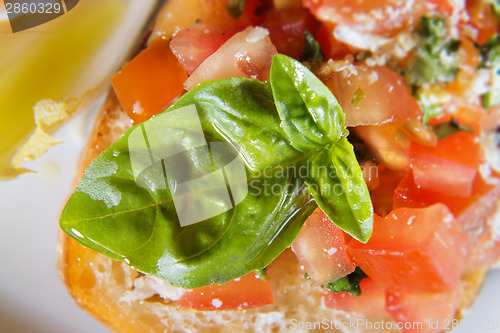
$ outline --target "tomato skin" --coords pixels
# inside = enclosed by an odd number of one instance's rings
[[[389,168],[395,170],[400,170],[408,168],[410,165],[409,151],[410,141],[402,128],[402,122],[392,123],[382,125],[358,126],[355,129],[356,134],[361,137],[367,146],[372,149],[378,161]]]
[[[220,310],[243,309],[273,304],[273,297],[271,289],[267,282],[257,277],[255,273],[250,273],[246,275],[222,285],[211,285],[199,288],[187,290],[178,301],[179,307],[203,310]]]
[[[242,31],[236,34],[229,39],[214,53],[204,61],[198,67],[184,83],[186,90],[190,90],[198,84],[205,81],[238,77],[243,77],[262,80],[268,80],[272,58],[277,51],[265,29],[260,27],[249,27]]]
[[[474,133],[479,135],[482,127],[484,127],[483,121],[487,118],[487,114],[481,106],[469,103],[459,102],[461,103],[450,103],[444,106],[442,114],[429,120],[428,124],[432,126],[435,125],[449,122],[455,119],[458,123],[462,125],[469,126],[474,132]]]
[[[396,188],[400,185],[401,181],[407,172],[399,170],[393,170],[379,166],[378,173],[379,184],[376,188],[371,191],[371,197],[374,209],[374,213],[379,216],[384,217],[392,211],[394,205],[393,201],[394,195]]]
[[[122,70],[112,77],[111,82],[118,99],[130,118],[136,123],[142,122],[148,119],[152,116],[162,111],[176,97],[184,90],[183,83],[186,79],[187,75],[185,71],[169,48],[167,40],[159,39],[122,68]]]
[[[212,26],[200,22],[189,28],[181,30],[175,34],[170,43],[170,48],[184,67],[190,76],[197,67],[231,37],[238,32],[244,30],[245,25],[235,25],[228,28],[223,28],[216,26]]]
[[[435,333],[440,332],[451,327],[451,322],[454,318],[459,304],[459,288],[448,292],[434,293],[402,293],[386,292],[386,309],[396,323],[401,323],[402,333]]]
[[[353,272],[355,268],[348,255],[346,249],[346,240],[345,233],[332,222],[324,213],[320,208],[317,208],[304,224],[299,234],[292,244],[291,248],[298,258],[300,263],[309,275],[316,283],[321,284],[332,282]]]
[[[394,209],[405,207],[421,208],[430,206],[437,203],[444,203],[456,217],[458,222],[466,232],[472,246],[469,262],[467,265],[469,269],[479,268],[493,264],[500,258],[500,242],[495,243],[490,224],[485,224],[485,220],[491,216],[497,207],[491,203],[500,201],[500,184],[490,184],[486,182],[480,177],[476,177],[471,196],[466,198],[444,195],[441,193],[423,189],[418,187],[413,180],[411,170],[401,181],[394,192]]]
[[[324,82],[334,94],[338,100],[346,116],[346,126],[351,127],[363,125],[379,125],[400,120],[412,119],[421,117],[421,109],[416,99],[411,94],[409,89],[404,82],[402,77],[393,70],[385,66],[368,67],[370,66],[360,64],[351,66],[338,72],[334,72],[330,78]],[[358,89],[362,90],[364,97],[359,100],[355,106],[353,103],[353,97]]]
[[[465,132],[458,132],[439,141],[436,147],[425,147],[412,142],[410,148],[411,165],[415,182],[420,188],[439,192],[449,196],[467,197],[471,196],[474,181],[479,163],[480,146],[477,136],[471,133]]]
[[[267,13],[261,25],[269,30],[271,40],[278,52],[299,60],[303,55],[304,35],[308,19],[308,12],[302,8],[298,7],[291,7],[280,11],[274,10]]]
[[[323,22],[314,36],[318,42],[322,51],[326,58],[337,59],[343,59],[346,55],[353,54],[357,51],[348,45],[339,41],[334,37],[333,32],[334,26],[330,25],[327,23]]]
[[[478,29],[478,35],[475,41],[479,45],[483,44],[492,36],[497,32],[497,20],[492,10],[491,3],[487,1],[467,0],[467,11],[469,15],[469,23]]]
[[[437,292],[453,290],[458,287],[460,280],[469,251],[469,240],[446,206],[441,204],[437,204],[430,207],[419,209],[401,208],[395,210],[384,218],[374,215],[374,228],[372,236],[366,245],[353,239],[348,245],[348,251],[357,265],[380,286],[387,290],[406,292]]]
[[[360,283],[361,295],[355,296],[343,292],[341,293],[336,293],[330,290],[325,292],[322,298],[322,302],[325,307],[341,310],[347,312],[352,312],[370,316],[387,316],[388,314],[385,308],[385,293],[383,289],[377,285],[375,283],[372,278],[365,278]]]

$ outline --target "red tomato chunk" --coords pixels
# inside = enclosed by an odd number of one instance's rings
[[[440,332],[451,327],[451,322],[454,318],[459,302],[459,288],[448,292],[434,293],[425,293],[421,292],[415,293],[404,293],[402,294],[387,292],[386,299],[386,307],[387,311],[391,316],[402,328],[402,332],[407,333],[427,333]]]
[[[187,79],[187,74],[171,51],[166,40],[159,39],[136,57],[111,79],[114,90],[121,104],[131,119],[138,123],[147,120],[152,116],[160,112],[169,105],[174,98],[184,91],[183,82]]]
[[[477,169],[479,162],[479,144],[478,139],[474,134],[466,132],[458,132],[437,142],[437,147],[426,147],[413,143],[410,146],[410,153],[411,163],[415,183],[421,188],[436,191],[446,195],[461,197],[468,197],[472,194],[473,184],[477,173]]]
[[[203,310],[218,310],[241,309],[257,307],[273,303],[273,297],[271,289],[268,283],[256,276],[256,273],[250,273],[246,275],[231,281],[222,285],[211,285],[186,291],[178,302],[180,307]]]
[[[385,309],[385,294],[383,289],[375,284],[372,278],[367,278],[360,281],[361,296],[354,296],[344,292],[338,293],[331,291],[327,291],[324,295],[322,299],[323,304],[328,308],[332,308],[348,312],[352,312],[374,316],[387,316],[387,313]]]
[[[318,208],[305,222],[298,236],[292,244],[292,249],[298,258],[300,263],[312,279],[319,284],[323,284],[335,281],[354,271],[355,267],[350,260],[346,250],[344,232],[339,228]]]
[[[331,78],[325,83],[332,91],[338,100],[346,116],[346,126],[373,125],[378,125],[398,120],[419,118],[421,114],[421,110],[416,99],[410,95],[411,93],[400,75],[388,67],[381,66],[375,67],[369,67],[365,65],[354,65],[337,72],[333,73]],[[355,96],[355,92],[362,93],[359,97]]]
[[[458,287],[460,280],[469,251],[469,245],[467,237],[446,206],[441,203],[422,209],[401,208],[393,211],[384,218],[375,215],[373,235],[366,245],[353,239],[348,245],[348,251],[352,256],[355,263],[380,286],[389,291],[420,292],[437,292],[453,290]]]

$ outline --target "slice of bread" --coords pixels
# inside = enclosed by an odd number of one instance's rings
[[[333,331],[318,329],[308,330],[295,328],[294,324],[310,322],[310,323],[334,320],[338,323],[348,323],[361,319],[376,321],[383,320],[387,322],[391,318],[367,318],[362,314],[349,314],[338,310],[326,308],[320,303],[324,290],[305,279],[294,254],[289,249],[281,254],[268,268],[267,277],[274,294],[274,304],[246,310],[222,311],[202,311],[179,308],[175,301],[178,291],[166,282],[156,279],[149,280],[140,273],[122,262],[115,261],[82,245],[61,232],[60,239],[60,274],[70,293],[79,305],[114,331],[121,332],[272,332]],[[124,131],[131,126],[129,119],[111,90],[100,112],[81,161],[78,176],[82,174],[86,166],[101,152],[119,138]],[[465,275],[462,284],[461,306],[457,315],[461,316],[464,310],[471,305],[484,279],[486,270],[480,269]],[[355,329],[346,328],[338,331],[351,332],[381,332],[376,330],[366,330],[363,326]]]

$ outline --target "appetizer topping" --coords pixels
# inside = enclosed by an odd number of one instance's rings
[[[165,109],[172,101],[176,97],[183,91],[183,83],[188,76],[170,49],[167,41],[159,39],[135,58],[111,79],[114,90],[121,104],[131,119],[136,123],[142,122]]]
[[[369,278],[364,278],[359,283],[360,295],[355,296],[347,292],[337,292],[330,290],[325,292],[322,299],[322,304],[326,307],[341,310],[347,312],[352,312],[362,314],[369,316],[387,316],[388,314],[385,308],[385,293],[383,289],[375,283],[373,279]]]
[[[360,267],[356,267],[355,271],[333,282],[327,284],[326,287],[336,293],[343,292],[347,293],[354,296],[358,296],[361,295],[361,291],[360,286],[361,281],[369,277],[362,271]]]
[[[228,282],[222,285],[211,285],[186,291],[178,301],[180,307],[203,310],[218,310],[243,309],[261,306],[273,303],[273,297],[271,289],[268,283],[264,280],[260,279],[258,275],[254,273],[250,273],[246,275]]]
[[[416,89],[424,85],[443,84],[454,80],[458,72],[459,68],[458,47],[460,46],[460,42],[451,38],[444,19],[436,18],[422,17],[420,23],[418,30],[421,38],[421,41],[410,60],[405,71],[405,76],[409,83]]]
[[[423,209],[400,208],[393,211],[384,218],[375,215],[374,222],[374,233],[368,243],[363,244],[355,239],[348,243],[348,251],[352,256],[355,263],[380,286],[387,290],[399,292],[438,292],[455,290],[459,285],[469,251],[469,239],[446,206],[442,204],[437,204]]]
[[[277,53],[275,46],[272,43],[267,30],[260,27],[250,27],[236,34],[224,43],[219,49],[200,64],[184,83],[185,90],[190,90],[202,82],[213,80],[226,79],[235,77],[256,79],[263,81],[269,79],[269,70],[273,56]]]
[[[396,323],[402,323],[402,327],[407,328],[402,330],[405,333],[416,333],[427,332],[425,333],[439,332],[448,329],[455,317],[455,313],[459,303],[459,288],[449,292],[427,293],[423,292],[411,293],[400,293],[386,292],[386,309]],[[419,324],[416,328],[415,323]]]
[[[334,96],[308,69],[296,61],[283,55],[275,55],[270,71],[270,83],[240,78],[201,83],[183,96],[166,111],[127,131],[122,138],[97,157],[87,170],[61,215],[61,228],[78,241],[117,260],[126,260],[139,271],[167,280],[174,286],[192,288],[224,283],[266,266],[293,242],[306,219],[316,207],[312,197],[334,224],[361,242],[366,242],[371,235],[373,211],[369,194],[351,144],[347,140],[343,114]],[[208,153],[197,146],[200,137],[211,146],[218,142],[229,143],[228,161],[241,159],[245,169],[248,193],[238,198],[235,205],[225,201],[207,185],[198,189],[199,197],[193,197],[199,210],[212,211],[219,208],[222,212],[202,222],[181,227],[175,203],[183,181],[169,178],[176,171],[169,158],[162,158],[162,153],[171,149],[186,151],[182,158],[184,178],[193,179],[219,170],[215,149]],[[236,174],[224,167],[229,183],[223,183],[236,198]],[[143,171],[138,172],[131,164],[132,153],[145,155]],[[252,28],[238,38],[246,38]],[[298,172],[301,167],[309,172]],[[195,126],[196,117],[200,123]]]
[[[347,253],[345,236],[341,229],[336,226],[325,214],[321,209],[316,209],[312,215],[305,222],[299,234],[292,244],[291,248],[298,258],[301,265],[313,281],[318,284],[325,284],[339,279],[354,271],[355,267],[349,258]]]
[[[332,73],[324,79],[324,83],[329,87],[338,99],[340,105],[346,116],[346,126],[352,127],[362,125],[378,125],[405,119],[420,118],[421,111],[417,101],[411,94],[402,77],[395,71],[385,66],[370,67],[365,65],[355,65],[338,67],[334,64],[329,65],[334,68]]]

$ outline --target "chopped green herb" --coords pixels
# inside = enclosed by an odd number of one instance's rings
[[[259,270],[256,270],[255,272],[257,277],[262,280],[265,281],[266,281],[267,277],[267,267],[264,268]]]
[[[459,69],[459,64],[458,49],[461,42],[450,38],[446,27],[445,19],[437,18],[422,17],[420,23],[418,30],[421,40],[415,51],[413,56],[409,61],[408,65],[405,69],[405,77],[413,87],[415,92],[420,87],[426,84],[444,84],[455,79]]]
[[[480,52],[481,56],[481,62],[480,67],[490,70],[494,72],[490,91],[482,95],[482,103],[483,107],[488,108],[494,105],[500,104],[500,35],[496,35],[489,38],[487,42],[479,47]]]
[[[304,39],[303,54],[301,61],[305,61],[313,63],[323,60],[324,56],[321,51],[319,43],[317,41],[310,32],[306,30],[305,33]]]
[[[500,24],[500,0],[492,0],[491,3],[493,13],[494,13],[497,20],[497,22],[499,22]]]
[[[368,242],[373,226],[373,209],[367,187],[352,147],[348,141],[343,112],[331,91],[311,72],[299,62],[283,55],[275,55],[271,64],[270,82],[237,78],[202,83],[185,94],[164,112],[130,129],[91,163],[65,207],[60,219],[60,228],[79,242],[116,260],[123,260],[142,272],[164,279],[176,287],[193,288],[223,283],[265,267],[289,246],[297,236],[304,222],[319,205],[338,226],[362,242]],[[335,174],[314,172],[306,176],[281,172],[282,167],[299,168],[305,166],[333,170]],[[196,200],[196,207],[205,217],[196,219],[192,224],[184,223],[194,210],[188,210],[191,199]],[[235,160],[242,167],[225,168]],[[280,193],[269,192],[266,188],[279,188]],[[341,188],[343,192],[329,191],[329,187]],[[188,182],[194,188],[185,188]]]
[[[366,97],[361,87],[358,87],[358,88],[354,93],[352,97],[351,103],[355,108],[359,103],[360,101]]]
[[[429,120],[438,116],[442,114],[443,110],[442,106],[438,104],[434,104],[426,105],[425,104],[420,102],[421,107],[423,112],[423,119],[422,119],[424,124],[428,124]]]
[[[362,280],[368,277],[359,267],[356,267],[355,271],[352,273],[333,282],[327,284],[326,287],[331,290],[337,293],[341,292],[345,292],[350,294],[354,296],[358,296],[361,295],[361,290],[359,284]]]
[[[473,132],[472,128],[469,126],[463,125],[459,123],[456,119],[453,119],[449,122],[435,125],[431,127],[437,138],[440,140],[452,135],[460,131]]]

